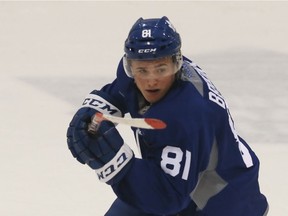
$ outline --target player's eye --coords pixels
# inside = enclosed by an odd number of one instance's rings
[[[144,75],[148,74],[148,71],[144,69],[138,69],[137,71],[136,69],[136,73],[141,74],[139,75]]]
[[[159,68],[159,70],[158,68],[156,72],[159,74],[162,74],[167,72],[167,69],[165,68]]]

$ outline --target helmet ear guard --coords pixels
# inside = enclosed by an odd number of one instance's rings
[[[131,60],[154,60],[162,58],[171,56],[173,61],[175,64],[177,69],[175,73],[181,68],[183,62],[183,58],[181,52],[181,40],[180,36],[167,17],[163,16],[162,18],[152,19],[147,19],[139,18],[132,27],[125,42],[124,48],[125,54],[123,58],[123,65],[126,73],[129,77],[133,77],[131,70]]]
[[[178,72],[182,66],[183,62],[183,57],[181,51],[179,50],[180,51],[176,53],[176,54],[172,56],[172,60],[176,65],[177,71],[175,72]]]
[[[131,67],[131,60],[127,59],[126,54],[124,54],[123,59],[123,67],[127,76],[131,78],[133,78]]]

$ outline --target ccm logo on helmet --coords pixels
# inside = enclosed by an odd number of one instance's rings
[[[158,51],[157,50],[157,48],[153,48],[149,49],[140,49],[139,48],[138,53],[150,53]]]

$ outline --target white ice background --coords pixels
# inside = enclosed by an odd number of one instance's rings
[[[94,172],[76,161],[69,152],[66,142],[66,129],[73,115],[87,93],[114,79],[116,67],[123,53],[123,43],[132,24],[141,16],[145,18],[168,16],[182,37],[184,54],[191,58],[203,68],[227,100],[238,131],[250,144],[261,160],[260,181],[262,191],[270,201],[270,216],[287,216],[288,146],[288,83],[288,2],[259,1],[255,2],[216,2],[187,2],[175,1],[147,2],[131,1],[127,2],[59,1],[20,1],[16,2],[0,1],[0,8],[0,157],[0,216],[103,216],[115,197],[110,187],[98,181]],[[120,126],[119,129],[126,141],[137,152],[129,127]]]

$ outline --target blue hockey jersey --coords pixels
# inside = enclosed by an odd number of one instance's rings
[[[226,103],[223,97],[201,68],[185,57],[184,62],[180,71],[176,74],[177,78],[169,92],[159,101],[153,104],[143,104],[143,99],[132,78],[127,76],[120,61],[117,71],[117,78],[111,83],[104,86],[99,92],[108,101],[116,106],[123,114],[128,113],[133,117],[157,118],[163,120],[168,126],[163,130],[153,130],[132,128],[138,146],[141,152],[142,158],[135,158],[130,169],[121,181],[111,186],[120,199],[144,212],[154,215],[176,215],[192,204],[196,207],[184,215],[221,216],[262,216],[267,208],[267,202],[265,196],[261,194],[258,183],[259,161],[256,155],[242,138],[236,132],[233,121]]]

